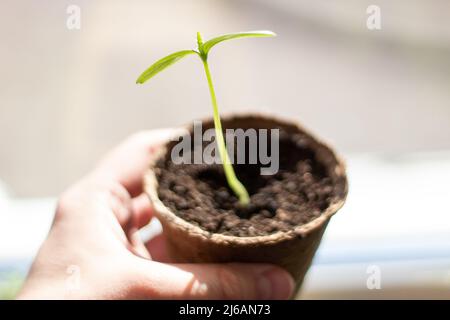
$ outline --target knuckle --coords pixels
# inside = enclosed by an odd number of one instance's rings
[[[64,192],[59,198],[56,205],[55,216],[55,220],[58,220],[62,218],[70,211],[73,206],[73,196],[71,190],[67,190],[69,191]]]
[[[246,289],[245,280],[238,276],[238,274],[234,268],[227,266],[219,267],[217,271],[217,275],[219,287],[219,291],[221,298],[226,299],[242,299],[246,297],[246,293],[249,289]]]
[[[130,195],[123,185],[115,181],[112,181],[109,186],[104,189],[108,190],[111,196],[116,198],[122,203],[125,205],[129,203],[131,201],[131,197]]]
[[[136,299],[156,299],[169,298],[161,293],[161,288],[155,278],[158,278],[155,275],[156,272],[152,272],[145,269],[145,272],[134,269],[131,273],[129,265],[135,265],[136,262],[133,256],[129,263],[131,264],[126,263],[126,268],[122,270],[122,278],[127,284],[129,288],[130,292],[129,297]],[[151,266],[149,266],[149,270],[151,270]]]
[[[191,297],[195,297],[197,299],[204,299],[208,297],[209,293],[209,288],[207,284],[203,282],[198,279],[195,279],[193,282],[191,287],[189,291],[190,291],[190,295]]]

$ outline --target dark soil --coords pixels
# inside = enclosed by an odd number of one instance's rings
[[[307,135],[300,133],[292,135],[280,130],[280,142],[279,147],[280,161],[279,171],[275,175],[265,176],[260,174],[260,164],[240,164],[234,165],[237,177],[246,187],[251,197],[251,204],[243,208],[227,185],[223,170],[222,165],[190,164],[174,164],[169,158],[160,160],[156,165],[155,171],[159,184],[158,193],[161,201],[177,215],[185,220],[210,232],[243,237],[267,235],[280,231],[287,231],[296,226],[304,224],[319,216],[334,200],[342,195],[341,187],[337,186],[327,174],[327,170],[316,158],[315,153],[311,147],[311,140]]]

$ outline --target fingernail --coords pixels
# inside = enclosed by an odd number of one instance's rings
[[[260,298],[264,300],[278,300],[289,299],[293,292],[294,286],[294,282],[291,276],[286,272],[277,268],[270,268],[262,273],[259,278],[257,284],[257,288]]]

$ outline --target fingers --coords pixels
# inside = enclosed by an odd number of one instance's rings
[[[131,199],[127,191],[122,185],[115,181],[109,180],[96,179],[91,176],[87,176],[76,183],[69,188],[60,196],[56,212],[56,218],[61,218],[71,216],[76,216],[78,221],[81,218],[93,219],[93,216],[104,215],[105,212],[113,213],[120,225],[126,224],[130,217]]]
[[[141,259],[139,275],[139,289],[144,297],[162,299],[287,299],[293,294],[294,284],[292,277],[284,270],[275,266],[264,264],[239,264],[235,263],[229,264],[165,264],[146,261]]]
[[[85,179],[78,186],[82,193],[88,193],[92,197],[102,193],[107,193],[110,200],[112,210],[118,221],[125,231],[135,227],[140,228],[144,226],[151,220],[152,212],[149,201],[145,195],[142,195],[143,189],[143,176],[149,165],[152,155],[159,144],[163,141],[168,139],[176,133],[176,129],[159,129],[161,130],[146,131],[135,134],[122,143],[108,154],[99,164],[95,170]]]
[[[106,156],[102,160],[94,171],[97,176],[116,180],[125,187],[132,197],[136,197],[143,192],[142,187],[144,174],[147,169],[152,156],[158,146],[163,142],[171,138],[176,133],[176,129],[157,129],[159,130],[146,131],[135,134],[126,140],[113,150]]]
[[[149,223],[153,216],[153,212],[151,204],[149,199],[146,194],[142,194],[131,200],[132,202],[133,226],[139,229],[143,227]]]
[[[144,244],[141,239],[137,228],[131,228],[128,233],[129,244],[129,248],[128,249],[136,255],[146,259],[150,259],[152,258],[150,254],[147,250]]]
[[[153,217],[153,213],[151,205],[147,195],[142,194],[137,197],[131,200],[131,212],[132,216],[127,227],[127,234],[130,244],[130,251],[139,256],[147,259],[151,259],[152,257],[150,253],[147,249],[139,234],[139,229],[143,227],[149,223]]]
[[[150,254],[153,260],[156,261],[166,263],[173,262],[168,253],[166,246],[166,241],[165,236],[162,232],[161,234],[155,236],[148,241],[145,245],[147,250]]]

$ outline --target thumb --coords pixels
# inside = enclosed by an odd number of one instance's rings
[[[139,282],[142,295],[147,298],[167,299],[287,299],[291,297],[294,287],[294,281],[288,272],[279,267],[266,264],[240,264],[236,263],[222,264],[165,264],[141,259]]]

